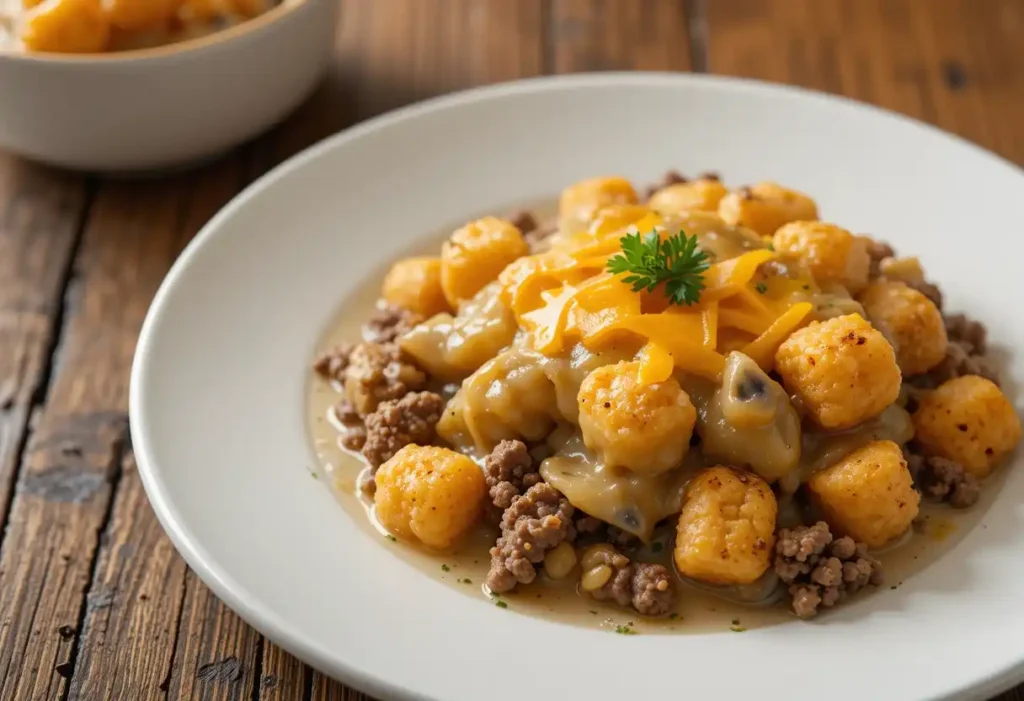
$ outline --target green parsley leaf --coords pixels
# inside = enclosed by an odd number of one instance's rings
[[[496,600],[495,605],[499,608],[503,609],[507,609],[508,605],[505,601],[501,600]]]
[[[610,273],[626,275],[622,279],[635,293],[644,290],[652,292],[660,285],[664,284],[664,292],[672,304],[689,306],[697,302],[704,287],[703,273],[709,268],[709,259],[706,253],[697,247],[697,236],[689,237],[682,231],[662,241],[657,231],[653,230],[646,234],[634,233],[623,236],[620,240],[622,253],[608,260],[607,269]]]

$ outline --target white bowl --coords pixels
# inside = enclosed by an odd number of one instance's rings
[[[78,170],[129,171],[161,169],[185,164],[228,150],[281,120],[312,91],[331,58],[338,8],[338,0],[288,0],[262,16],[207,37],[159,48],[98,55],[36,54],[0,49],[0,147],[41,162]]]
[[[1024,378],[1024,288],[1018,284],[1024,225],[1024,176],[1017,168],[967,143],[907,119],[838,98],[741,81],[691,76],[609,74],[540,79],[445,97],[372,120],[314,147],[262,178],[213,219],[181,256],[158,293],[142,331],[131,384],[131,428],[139,469],[157,515],[184,557],[220,598],[271,639],[315,666],[379,697],[441,701],[517,701],[527,687],[593,701],[671,697],[812,700],[983,698],[1021,679],[1024,668],[1024,466],[1019,458],[986,488],[975,528],[965,524],[942,545],[950,550],[897,588],[882,587],[811,622],[794,620],[737,634],[728,630],[625,637],[503,610],[433,579],[398,556],[396,547],[361,526],[309,472],[316,461],[304,416],[310,364],[321,333],[368,280],[379,280],[389,261],[423,244],[423,237],[480,214],[536,201],[585,176],[615,173],[646,183],[671,166],[689,173],[718,169],[730,185],[771,178],[813,194],[826,217],[891,242],[902,252],[920,255],[929,274],[943,286],[950,310],[964,309],[989,325],[993,345],[1014,350],[1005,371]]]

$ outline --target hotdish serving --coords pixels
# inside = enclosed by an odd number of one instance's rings
[[[279,4],[279,0],[0,0],[0,48],[17,48],[32,52],[77,53],[97,53],[144,48],[175,43],[212,33],[255,17]]]
[[[673,172],[642,197],[625,178],[589,179],[564,189],[552,218],[527,212],[472,221],[450,234],[437,255],[398,260],[381,282],[379,308],[356,337],[316,359],[316,390],[337,393],[327,416],[312,417],[330,425],[341,448],[360,459],[359,467],[331,465],[333,479],[361,469],[356,489],[373,521],[393,539],[435,556],[446,573],[449,553],[469,552],[487,565],[483,592],[503,607],[518,597],[557,590],[597,606],[645,617],[677,618],[678,602],[694,593],[752,605],[785,607],[805,619],[882,580],[885,555],[919,538],[922,504],[956,510],[974,505],[986,480],[1020,442],[1021,425],[987,353],[984,327],[963,315],[943,314],[943,299],[915,258],[898,256],[887,244],[820,220],[814,200],[770,181],[730,190],[712,173],[690,181]]]

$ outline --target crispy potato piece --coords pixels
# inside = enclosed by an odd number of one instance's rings
[[[46,0],[27,13],[20,31],[20,37],[26,48],[32,51],[64,53],[96,53],[106,50],[110,38],[111,28],[109,19],[104,12],[100,0]]]
[[[720,181],[708,179],[700,179],[692,181],[670,185],[657,191],[648,201],[648,206],[662,214],[674,214],[695,210],[699,211],[716,212],[720,202],[729,192]]]
[[[679,572],[694,579],[717,584],[748,584],[760,578],[769,567],[774,544],[774,532],[778,508],[775,497],[767,483],[755,475],[722,466],[717,466],[702,471],[690,482],[678,523],[674,559]]]
[[[559,213],[560,229],[577,230],[585,227],[600,209],[614,205],[637,204],[639,200],[635,190],[629,181],[621,177],[598,177],[585,180],[568,187],[561,194],[559,204]]]
[[[639,473],[656,474],[678,466],[688,449],[696,417],[696,411],[688,396],[673,377],[662,383],[644,385],[638,380],[639,362],[624,361],[592,370],[582,384],[578,393],[579,421],[584,442],[608,466],[623,467]]]
[[[854,294],[867,285],[870,263],[865,241],[836,225],[817,221],[793,221],[779,228],[773,235],[773,248],[784,257],[799,260],[810,272],[815,280],[820,284],[838,283]]]
[[[920,496],[913,487],[912,478],[899,446],[894,441],[873,441],[811,477],[808,485],[827,522],[837,531],[871,547],[879,547],[902,535],[918,515]]]
[[[994,383],[980,376],[966,375],[946,382],[923,398],[913,416],[916,440],[925,453],[956,461],[978,478],[984,478],[1012,452],[1021,439],[1021,423],[1011,403]]]
[[[858,298],[871,322],[892,344],[896,353],[897,363],[904,375],[913,375],[926,372],[940,363],[945,357],[948,341],[944,322],[941,313],[932,301],[920,292],[901,282],[881,280],[869,285]]]
[[[775,357],[775,366],[788,390],[797,396],[804,408],[819,425],[828,429],[848,428],[875,416],[898,398],[902,378],[892,347],[883,335],[857,313],[810,324],[794,333],[779,347]]]
[[[382,295],[390,303],[428,317],[450,310],[441,285],[441,259],[436,257],[414,257],[400,260],[393,265],[383,282]]]
[[[441,266],[441,286],[450,308],[457,309],[460,301],[472,298],[484,286],[495,279],[508,264],[529,252],[529,247],[518,228],[507,221],[493,217],[486,217],[469,223],[453,233],[449,240],[442,245]]]
[[[728,194],[720,201],[718,212],[727,223],[742,225],[755,231],[762,236],[772,236],[778,228],[789,222],[803,220],[807,221],[819,218],[815,201],[806,195],[771,182],[762,182]]]
[[[482,470],[467,456],[445,448],[407,445],[381,466],[376,474],[375,513],[381,524],[394,534],[405,539],[415,539],[432,549],[446,549],[456,542],[482,515],[487,487]]]

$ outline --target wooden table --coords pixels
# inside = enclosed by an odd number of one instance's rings
[[[0,520],[4,536],[0,553],[0,699],[76,700],[221,699],[285,701],[367,698],[314,672],[251,629],[216,599],[178,557],[154,518],[137,475],[127,429],[128,376],[136,339],[151,297],[181,248],[214,212],[257,175],[319,138],[369,116],[426,97],[480,84],[550,73],[618,69],[690,71],[748,76],[845,94],[936,124],[1024,164],[1024,0],[344,0],[335,65],[324,87],[295,116],[269,134],[202,169],[169,179],[127,183],[53,171],[0,153]],[[1019,689],[1001,699],[1024,699]]]

